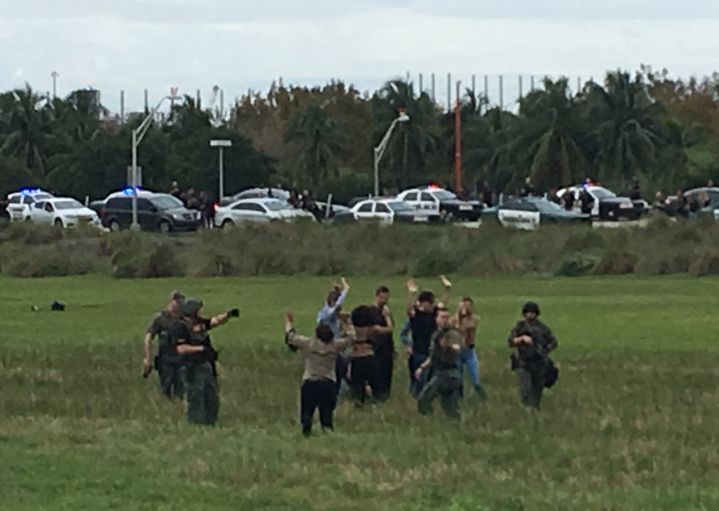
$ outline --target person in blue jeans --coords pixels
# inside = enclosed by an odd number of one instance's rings
[[[340,285],[335,285],[328,295],[325,302],[322,307],[318,312],[316,317],[317,325],[327,325],[332,332],[334,339],[342,337],[340,315],[345,301],[351,288],[343,276]],[[335,367],[336,375],[336,391],[338,397],[344,381],[346,382],[349,360],[345,355],[337,354]]]
[[[487,396],[480,382],[480,378],[479,361],[475,349],[476,335],[479,321],[479,317],[474,312],[474,303],[471,297],[465,297],[460,300],[458,311],[453,317],[451,321],[452,326],[458,330],[462,334],[464,341],[463,347],[460,356],[460,369],[463,375],[465,366],[466,367],[472,384],[477,394],[482,400],[486,400]]]

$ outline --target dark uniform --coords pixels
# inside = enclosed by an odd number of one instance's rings
[[[198,353],[184,354],[180,356],[184,384],[187,395],[187,418],[190,423],[204,425],[215,425],[217,421],[219,412],[219,390],[215,365],[217,354],[211,344],[209,333],[211,326],[210,320],[194,316],[203,303],[189,299],[183,307],[183,317],[173,323],[170,332],[172,342],[175,347],[184,344],[195,346],[204,346],[204,350]]]
[[[163,310],[156,315],[148,327],[147,333],[158,339],[158,354],[154,360],[154,367],[158,371],[160,386],[163,393],[169,398],[173,397],[184,398],[184,388],[182,380],[180,358],[171,342],[169,332],[172,323],[180,318],[167,310]]]
[[[430,414],[432,410],[432,402],[439,396],[442,407],[446,415],[453,418],[460,418],[459,400],[462,381],[462,375],[460,367],[460,359],[464,338],[458,330],[452,327],[438,329],[433,336],[430,353],[431,367],[431,376],[427,385],[423,388],[418,397],[418,411],[424,415]]]
[[[516,348],[516,352],[512,356],[512,368],[517,374],[521,401],[524,405],[535,408],[539,408],[542,396],[550,371],[554,369],[554,365],[547,355],[557,347],[557,340],[549,328],[543,323],[537,319],[530,322],[525,319],[519,321],[510,333],[508,340],[509,346],[513,347],[514,339],[521,336],[526,335],[532,338],[533,345],[523,344]],[[524,311],[535,308],[538,315],[539,307],[531,303],[526,305]]]
[[[436,308],[430,312],[426,312],[416,309],[413,316],[409,319],[412,342],[412,353],[408,360],[410,379],[410,391],[413,396],[417,397],[426,383],[426,376],[423,375],[418,381],[415,377],[415,371],[428,359],[433,336],[437,332],[436,313]]]

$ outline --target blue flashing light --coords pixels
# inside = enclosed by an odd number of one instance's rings
[[[122,190],[122,193],[129,196],[134,195],[134,192],[132,187],[130,185]],[[136,189],[138,193],[139,192],[142,191],[142,188],[138,186]]]
[[[39,188],[26,187],[22,187],[21,189],[20,187],[20,193],[25,196],[32,195],[39,193],[43,193],[41,189]]]

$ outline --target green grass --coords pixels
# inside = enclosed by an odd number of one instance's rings
[[[432,417],[420,417],[406,391],[405,357],[398,357],[394,395],[390,403],[358,410],[343,402],[336,411],[336,433],[302,439],[296,420],[302,364],[299,355],[288,353],[282,341],[282,312],[293,308],[306,332],[331,282],[330,278],[117,280],[99,277],[30,280],[0,279],[0,509],[110,509],[439,510],[710,510],[719,509],[719,373],[717,369],[716,312],[719,308],[719,280],[682,277],[648,278],[530,278],[456,279],[455,297],[472,294],[482,319],[478,342],[489,403],[481,404],[472,396],[462,403],[464,415],[459,425],[444,419],[438,406]],[[154,373],[150,382],[140,378],[144,326],[175,287],[205,300],[208,313],[240,305],[243,317],[217,331],[213,338],[221,353],[222,410],[219,428],[201,430],[185,424],[182,406],[160,398]],[[548,393],[539,419],[520,408],[504,342],[524,299],[537,299],[561,343],[556,355],[562,371],[558,385]],[[351,305],[370,300],[377,279],[352,279]],[[400,318],[405,296],[399,278],[384,282],[396,291],[391,306]],[[68,304],[64,314],[46,311],[53,298]]]

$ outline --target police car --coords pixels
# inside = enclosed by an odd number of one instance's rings
[[[53,198],[53,195],[38,188],[34,189],[27,188],[14,193],[9,194],[7,197],[9,203],[6,209],[11,221],[19,221],[28,220],[30,214],[31,208],[36,201],[49,199]]]
[[[53,225],[57,227],[70,228],[82,225],[90,225],[99,226],[100,222],[98,214],[94,211],[84,206],[79,202],[72,198],[48,198],[46,199],[36,200],[32,205],[27,219],[39,224]]]
[[[358,202],[351,210],[352,216],[355,220],[376,220],[383,224],[393,224],[397,222],[422,223],[428,223],[438,221],[440,218],[439,214],[429,210],[424,210],[416,209],[407,203],[396,199],[369,199]]]
[[[556,194],[561,200],[567,192],[574,195],[574,210],[581,211],[581,200],[582,194],[585,190],[592,200],[592,203],[590,212],[591,216],[603,220],[635,220],[639,218],[643,211],[643,207],[640,208],[636,207],[633,201],[627,197],[619,197],[613,192],[601,186],[589,182],[583,185],[579,185],[560,190]]]
[[[535,230],[542,224],[557,224],[561,223],[584,224],[591,224],[591,216],[572,211],[567,211],[560,206],[546,199],[538,197],[527,197],[510,200],[496,207],[485,209],[482,214],[483,221],[493,220],[498,222],[505,227],[511,227],[523,230]]]
[[[397,197],[398,200],[403,201],[420,210],[431,212],[448,221],[452,220],[476,222],[481,217],[482,205],[479,201],[467,201],[459,199],[454,193],[436,186],[429,186],[422,188],[416,188],[403,191]]]

